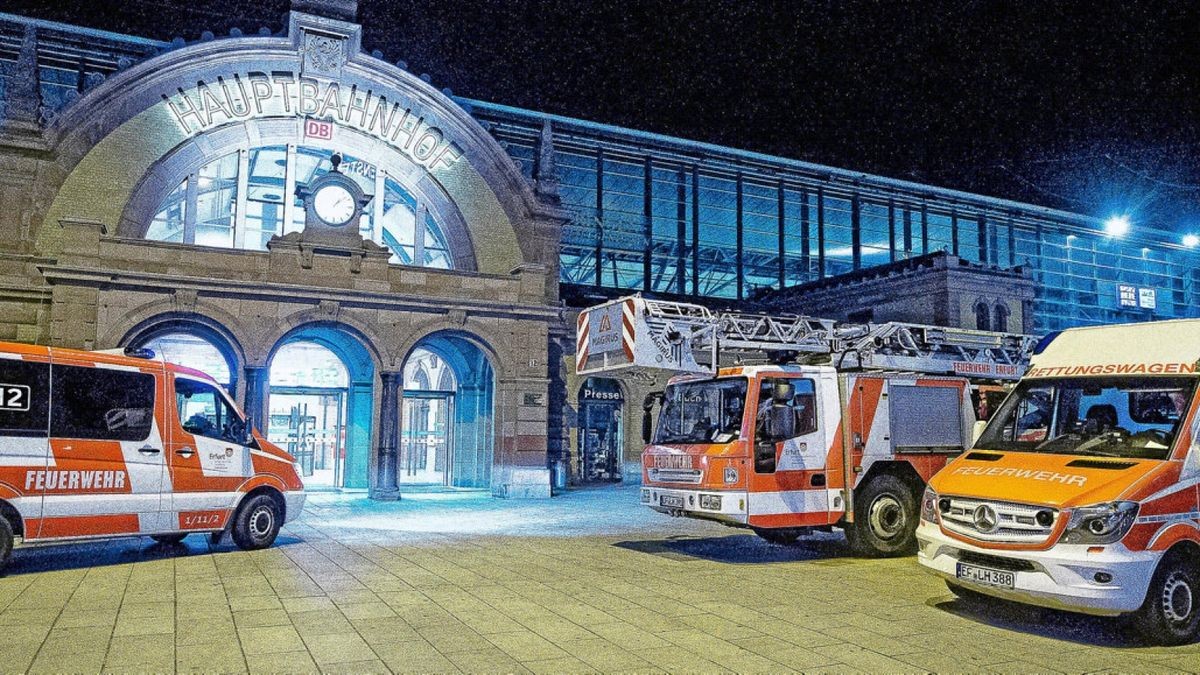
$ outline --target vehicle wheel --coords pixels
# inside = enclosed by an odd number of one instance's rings
[[[14,535],[11,525],[6,518],[0,515],[0,574],[5,569],[10,558],[12,552],[14,541]]]
[[[175,534],[153,535],[152,534],[151,539],[160,544],[167,545],[173,545],[181,543],[188,534],[180,533]]]
[[[965,587],[955,583],[947,581],[946,584],[949,590],[961,600],[974,603],[983,603],[991,600],[991,598],[985,594]]]
[[[917,519],[917,498],[910,486],[903,480],[895,476],[885,474],[874,477],[854,495],[854,506],[855,522],[845,530],[852,549],[859,555],[874,557],[887,557],[907,554],[915,551]]]
[[[1187,559],[1182,553],[1176,552],[1167,556],[1161,561],[1152,577],[1143,606],[1132,616],[1138,630],[1148,641],[1166,645],[1178,645],[1194,641],[1200,633],[1200,575],[1195,564]]]
[[[800,536],[800,532],[793,529],[784,528],[780,529],[754,529],[755,534],[766,541],[771,544],[785,546],[794,544]]]
[[[276,502],[268,495],[260,494],[245,501],[235,515],[231,532],[235,545],[244,550],[256,550],[269,547],[277,537],[281,526],[281,514]]]

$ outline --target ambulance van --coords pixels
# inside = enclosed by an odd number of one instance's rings
[[[962,596],[988,596],[1097,615],[1129,614],[1140,631],[1153,641],[1177,645],[1200,638],[1200,459],[1197,384],[1200,379],[1200,319],[1071,329],[1046,336],[1035,349],[1027,372],[993,417],[972,448],[935,474],[922,498],[918,560]]]
[[[229,533],[241,549],[263,549],[273,543],[283,522],[300,514],[306,496],[293,458],[255,432],[219,385],[202,373],[156,359],[149,350],[90,352],[0,342],[0,570],[17,546],[143,535],[165,543],[177,543],[190,533]]]

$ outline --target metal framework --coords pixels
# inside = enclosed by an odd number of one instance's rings
[[[1018,380],[1025,370],[1036,339],[1031,336],[904,323],[838,324],[832,320],[793,315],[774,315],[729,311],[714,312],[698,304],[646,298],[638,294],[599,305],[582,312],[578,321],[577,372],[586,375],[638,368],[713,375],[724,358],[787,360],[798,358],[830,362],[841,369],[898,370],[930,374],[955,374],[975,380],[1004,381]]]

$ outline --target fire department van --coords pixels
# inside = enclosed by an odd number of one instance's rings
[[[1195,640],[1200,633],[1200,454],[1198,446],[1197,383],[1200,379],[1200,320],[1185,320],[1073,329],[1046,336],[1036,348],[1025,376],[995,414],[973,448],[934,476],[922,499],[918,562],[944,578],[955,594],[993,596],[1026,603],[1100,615],[1131,614],[1143,634],[1170,645]]]
[[[0,343],[0,569],[5,565],[14,546],[67,542],[108,537],[147,535],[160,542],[179,542],[190,533],[229,533],[243,550],[270,547],[285,520],[300,515],[305,496],[293,458],[248,427],[243,416],[218,384],[200,372],[155,359],[149,350],[94,352]]]

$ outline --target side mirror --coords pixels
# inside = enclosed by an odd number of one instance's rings
[[[987,420],[979,420],[974,423],[972,431],[971,445],[973,446],[979,439],[986,428],[987,424]]]
[[[655,404],[663,402],[664,394],[657,392],[652,392],[644,398],[642,406],[643,413],[642,422],[642,438],[644,444],[650,444],[652,436],[652,413]]]

